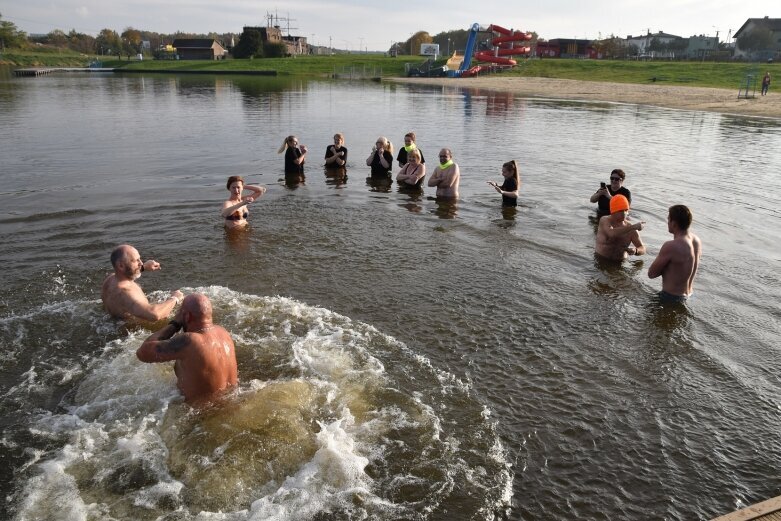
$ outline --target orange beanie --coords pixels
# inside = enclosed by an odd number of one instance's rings
[[[628,211],[630,207],[629,202],[625,196],[619,194],[614,196],[610,200],[610,213],[613,214],[620,211]]]

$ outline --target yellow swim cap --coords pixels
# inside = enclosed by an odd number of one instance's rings
[[[610,200],[610,213],[613,214],[620,211],[628,211],[630,207],[629,202],[625,196],[619,194],[614,196]]]

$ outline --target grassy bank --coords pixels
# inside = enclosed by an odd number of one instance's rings
[[[532,59],[520,62],[519,66],[501,74],[505,76],[539,77],[623,83],[677,85],[734,89],[743,81],[746,74],[752,72],[762,75],[768,69],[777,80],[781,77],[781,64],[764,64],[693,62],[586,60],[564,59]],[[332,56],[300,56],[288,58],[251,59],[213,61],[191,60],[163,61],[151,60],[135,61],[118,60],[114,57],[102,60],[102,66],[133,70],[176,71],[197,71],[207,74],[214,71],[275,71],[281,75],[324,76],[343,74],[351,69],[360,75],[392,77],[405,76],[405,63],[419,65],[425,60],[418,56],[400,56],[396,58],[372,54],[337,54]],[[0,55],[0,62],[22,67],[39,66],[85,66],[97,57],[61,50],[46,52],[7,52]]]
[[[282,75],[300,75],[329,76],[335,73],[340,73],[351,68],[355,71],[365,72],[368,76],[404,76],[404,62],[423,62],[419,57],[402,57],[394,58],[370,54],[338,54],[331,56],[309,55],[284,58],[244,59],[232,59],[217,61],[187,60],[171,60],[118,61],[114,60],[102,62],[107,67],[118,67],[123,69],[166,70],[174,72],[187,70],[208,73],[212,71],[231,71],[242,72],[256,70],[273,70]]]
[[[0,64],[18,67],[86,67],[94,57],[82,54],[69,50],[50,49],[30,51],[15,50],[15,49],[0,53]]]
[[[522,76],[638,84],[660,84],[735,89],[744,79],[745,75],[752,72],[761,76],[768,70],[774,78],[781,74],[781,64],[734,63],[718,62],[690,62],[594,60],[554,59],[534,59],[524,62],[520,62],[520,66],[501,74],[511,76]]]

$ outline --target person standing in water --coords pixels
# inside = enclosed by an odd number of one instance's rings
[[[373,148],[371,153],[367,158],[366,165],[371,167],[371,178],[389,178],[391,174],[393,158],[393,144],[386,138],[381,136],[377,140]]]
[[[627,199],[619,194],[612,197],[610,201],[611,215],[602,217],[599,222],[596,239],[596,253],[605,258],[613,260],[621,261],[629,255],[643,255],[646,251],[639,234],[645,223],[641,221],[634,224],[629,223],[626,219],[630,207]]]
[[[285,175],[294,175],[302,176],[304,173],[304,165],[307,151],[307,147],[303,145],[299,145],[297,137],[293,135],[286,137],[278,152],[280,154],[285,153]]]
[[[174,369],[177,379],[177,385],[184,396],[186,402],[192,405],[200,405],[211,401],[238,383],[238,374],[234,343],[229,333],[222,327],[212,322],[212,307],[208,297],[202,294],[190,294],[184,300],[182,306],[172,321],[166,326],[148,337],[137,350],[136,355],[139,360],[146,363],[159,363],[175,361]]]
[[[599,217],[611,214],[610,207],[610,201],[613,196],[617,194],[623,195],[627,200],[630,205],[632,201],[631,192],[623,185],[625,178],[625,174],[623,170],[619,169],[614,169],[610,175],[610,184],[601,183],[601,187],[591,196],[590,201],[593,203],[598,203],[598,207],[597,212]]]
[[[249,214],[247,206],[256,200],[266,192],[265,187],[244,184],[244,179],[240,176],[230,176],[227,181],[226,187],[230,192],[230,198],[224,202],[221,214],[225,221],[225,228],[239,228],[248,225],[247,218]],[[242,196],[243,190],[249,190],[253,192],[250,196]]]
[[[421,155],[419,150],[413,149],[408,154],[406,164],[401,168],[396,177],[396,181],[400,187],[409,188],[416,188],[420,187],[426,174],[426,166],[421,163]]]
[[[769,71],[767,71],[763,78],[761,86],[761,95],[764,96],[767,94],[771,80],[771,76]]]
[[[694,218],[689,208],[683,205],[674,205],[669,208],[667,221],[669,233],[673,234],[673,239],[664,243],[660,250],[658,255],[649,268],[648,276],[652,279],[662,276],[662,289],[659,294],[660,300],[664,302],[684,302],[693,292],[693,281],[697,273],[702,249],[701,240],[688,230]]]
[[[417,150],[420,156],[419,164],[425,164],[424,156],[416,144],[416,136],[414,132],[411,131],[404,135],[404,141],[405,145],[398,151],[397,159],[399,167],[404,167],[408,160],[408,154],[414,150]]]
[[[448,148],[442,148],[439,153],[439,160],[440,164],[436,166],[432,175],[428,182],[428,187],[437,187],[436,198],[447,198],[458,199],[459,195],[460,173],[459,167],[452,159],[452,151]]]
[[[129,245],[125,244],[117,247],[112,251],[110,258],[114,271],[102,283],[101,296],[104,308],[112,317],[125,319],[134,318],[152,322],[166,318],[183,299],[183,294],[180,290],[173,291],[167,299],[157,304],[151,304],[140,286],[136,281],[144,271],[157,271],[162,268],[157,261],[150,259],[143,263],[137,249]]]
[[[517,199],[519,194],[520,180],[518,167],[515,159],[503,164],[502,169],[502,174],[504,181],[501,186],[491,180],[487,182],[502,196],[502,207],[513,207],[517,206]]]
[[[348,151],[346,147],[344,147],[344,137],[341,133],[337,133],[333,137],[334,144],[327,147],[325,154],[325,168],[344,168],[346,164]]]

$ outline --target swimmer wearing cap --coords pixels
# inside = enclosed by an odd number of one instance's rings
[[[610,215],[605,216],[600,219],[596,238],[596,251],[600,256],[610,259],[620,261],[631,255],[643,255],[646,249],[640,237],[639,232],[646,223],[642,221],[632,224],[626,220],[630,206],[627,198],[620,194],[612,197],[610,201]]]

